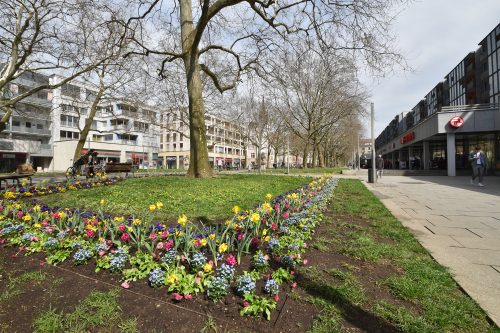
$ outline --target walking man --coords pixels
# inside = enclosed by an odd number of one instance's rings
[[[471,162],[472,170],[473,170],[473,174],[470,182],[473,186],[475,178],[478,177],[479,179],[478,186],[483,187],[483,179],[486,169],[487,164],[486,162],[486,158],[485,153],[481,151],[481,147],[480,146],[476,146],[475,148],[475,152],[472,152],[469,158]]]
[[[378,155],[378,158],[376,160],[377,178],[381,178],[382,176],[383,171],[384,167],[384,161],[382,157],[382,155]]]

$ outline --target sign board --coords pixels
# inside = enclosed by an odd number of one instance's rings
[[[13,142],[5,141],[0,141],[0,150],[6,150],[10,151],[14,150],[14,146]]]
[[[453,128],[457,128],[461,127],[464,123],[464,119],[458,116],[453,116],[455,117],[451,118],[449,122],[450,124]]]
[[[415,139],[415,133],[416,132],[412,131],[407,133],[402,137],[400,139],[400,143],[403,144],[404,144],[411,141]]]

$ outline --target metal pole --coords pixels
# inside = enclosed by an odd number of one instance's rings
[[[357,141],[357,160],[356,158],[357,169],[359,172],[360,168],[360,156],[359,152],[360,148],[359,143],[360,139],[359,141],[359,134],[358,132]]]
[[[290,167],[289,154],[290,146],[289,133],[287,136],[287,172],[289,175],[290,171],[289,172]]]
[[[371,132],[372,152],[372,170],[373,182],[376,183],[376,156],[375,147],[374,128],[374,103],[371,103]]]

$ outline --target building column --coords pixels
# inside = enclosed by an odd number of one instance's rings
[[[409,146],[408,149],[408,169],[411,170],[413,169],[412,164],[412,159],[411,159],[413,156],[413,151],[412,146]]]
[[[401,164],[403,157],[402,149],[399,149],[398,152],[398,157],[399,163],[398,168],[401,169],[402,169],[401,166]]]
[[[424,168],[424,170],[429,170],[430,162],[430,154],[429,145],[429,141],[423,141],[423,152],[422,161]]]
[[[179,164],[180,156],[176,156],[175,158],[176,164],[176,169],[179,169]]]
[[[456,176],[456,166],[455,157],[456,153],[455,138],[455,134],[453,133],[447,133],[447,168],[448,176]]]
[[[167,157],[165,156],[163,156],[163,168],[167,169]]]
[[[394,169],[395,169],[395,160],[394,155],[395,157],[395,152],[393,152],[395,151],[391,152],[391,168]]]

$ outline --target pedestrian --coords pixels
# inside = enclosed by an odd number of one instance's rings
[[[377,178],[381,178],[382,176],[383,171],[384,167],[384,161],[382,157],[382,155],[378,155],[378,158],[376,160]]]
[[[487,164],[486,157],[480,146],[475,146],[475,152],[471,152],[469,156],[469,160],[471,164],[473,172],[472,177],[470,181],[473,186],[474,182],[477,177],[479,181],[477,186],[483,187],[483,178],[486,170]]]

